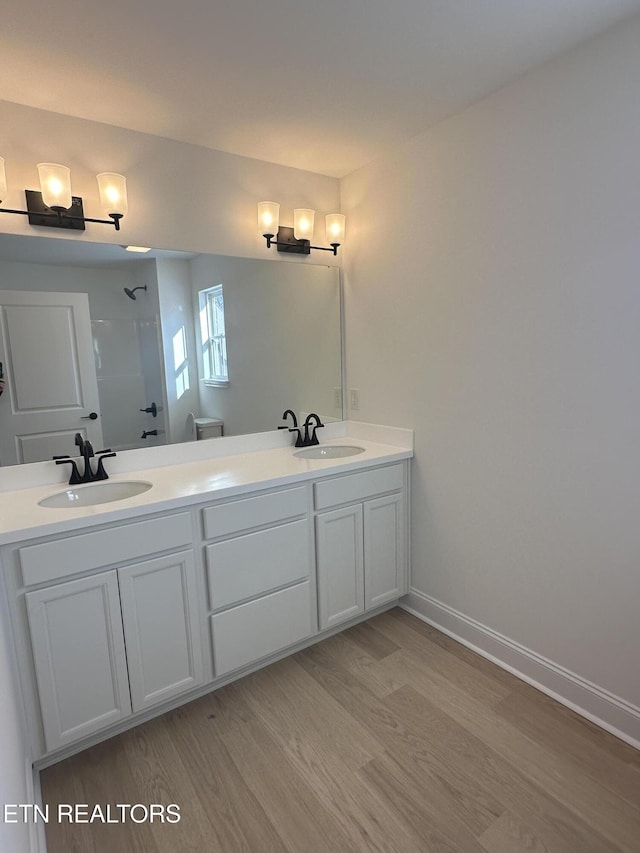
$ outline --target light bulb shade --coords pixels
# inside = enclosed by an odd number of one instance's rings
[[[326,240],[331,244],[342,244],[345,236],[345,216],[341,214],[335,213],[326,215],[325,219],[326,225]]]
[[[67,209],[71,207],[72,203],[70,169],[62,165],[50,163],[41,163],[37,165],[42,195],[44,204],[50,208]]]
[[[128,205],[126,183],[126,178],[118,173],[105,172],[96,175],[99,189],[101,205],[107,215],[124,216],[128,210]]]
[[[313,236],[315,211],[311,209],[294,209],[294,238],[300,240],[300,239],[311,240]]]
[[[4,158],[0,157],[0,203],[6,198],[7,194],[7,183],[6,178],[5,163]]]
[[[277,234],[279,223],[279,211],[280,207],[279,203],[268,201],[258,202],[258,223],[259,233],[262,235],[268,234],[273,235]]]

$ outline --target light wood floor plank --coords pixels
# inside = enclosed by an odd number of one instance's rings
[[[430,660],[417,654],[415,648],[408,652],[403,650],[379,662],[381,666],[392,665],[405,671],[416,691],[422,694],[468,731],[484,742],[515,767],[526,768],[526,774],[533,782],[565,805],[587,823],[592,815],[598,814],[598,828],[602,836],[629,853],[638,853],[638,840],[640,836],[640,814],[624,800],[581,772],[564,753],[546,747],[542,742],[533,740],[480,702],[474,701],[469,694],[430,668]]]
[[[600,834],[592,824],[574,813],[563,800],[555,798],[529,777],[526,766],[511,763],[492,748],[411,687],[405,687],[395,693],[385,702],[410,730],[420,733],[421,740],[428,740],[428,753],[430,760],[443,768],[456,769],[462,779],[467,779],[467,787],[453,776],[458,792],[458,809],[461,814],[475,807],[470,816],[477,815],[478,794],[468,789],[468,781],[471,777],[490,802],[498,800],[522,823],[530,827],[557,853],[614,853],[620,848]],[[415,756],[407,755],[404,759],[405,772],[414,771],[410,774],[413,786],[420,786],[424,763],[416,759],[421,755],[416,751]],[[429,727],[424,725],[425,719],[430,721]]]
[[[318,853],[349,850],[348,839],[317,797],[313,790],[299,774],[265,727],[246,704],[236,684],[210,696],[220,735],[246,783],[276,828],[290,853],[307,850],[311,853]]]
[[[183,815],[179,825],[47,824],[48,853],[525,853],[640,853],[640,754],[429,626],[396,609],[45,770],[41,775],[43,799],[54,811],[58,803],[179,803]]]
[[[287,849],[260,804],[242,778],[227,749],[216,722],[217,718],[210,697],[206,696],[185,708],[179,708],[166,715],[167,736],[172,740],[190,774],[197,780],[196,790],[198,798],[210,817],[213,828],[210,850],[225,853],[230,850],[240,853],[250,853],[259,849],[267,853],[286,853]]]
[[[236,683],[236,691],[247,703],[258,717],[268,724],[295,748],[297,743],[301,749],[308,747],[318,753],[332,758],[336,766],[354,769],[364,765],[383,750],[378,740],[365,730],[328,694],[290,657],[267,669],[259,671]]]
[[[377,853],[405,853],[422,851],[420,839],[409,831],[395,809],[387,806],[383,799],[372,795],[354,772],[363,765],[341,754],[341,746],[354,728],[354,719],[350,718],[347,732],[339,732],[343,709],[337,705],[327,718],[314,707],[318,686],[294,661],[289,660],[278,667],[279,685],[284,688],[281,695],[265,677],[268,673],[260,674],[264,683],[259,685],[255,676],[236,687],[259,720],[263,723],[297,772],[313,789],[316,796],[349,839],[349,849],[355,851],[371,851]],[[318,738],[314,730],[320,720],[331,723],[324,737]],[[375,755],[383,751],[377,740]],[[360,739],[364,730],[360,728]]]
[[[358,624],[344,632],[345,637],[358,645],[368,654],[376,660],[386,657],[394,652],[399,650],[399,645],[379,631],[369,621]]]
[[[417,726],[408,725],[405,716],[389,703],[392,698],[408,688],[404,687],[384,700],[379,700],[349,674],[339,667],[321,644],[298,654],[300,662],[360,723],[377,736],[386,748],[387,755],[395,755],[412,777],[411,785],[428,792],[430,798],[438,797],[443,804],[454,799],[459,817],[469,826],[470,831],[480,833],[507,809],[505,804],[490,794],[477,782],[472,749],[463,748],[462,757],[448,746],[452,729],[457,743],[465,743],[465,733],[451,720],[433,708],[431,713],[425,713]]]
[[[473,663],[462,660],[448,651],[429,641],[403,622],[385,613],[380,616],[377,621],[378,630],[393,639],[401,647],[401,651],[386,657],[379,669],[394,670],[394,661],[405,654],[413,654],[428,667],[428,675],[435,674],[455,684],[456,688],[469,694],[473,701],[491,707],[509,694],[512,688],[506,686],[492,676],[486,674]]]
[[[507,812],[503,815],[482,834],[479,840],[483,848],[489,853],[553,853],[549,847],[519,821]]]
[[[567,715],[561,712],[559,703],[532,688],[525,690],[524,685],[517,689],[495,706],[496,714],[533,740],[561,753],[575,765],[579,770],[627,801],[630,806],[640,810],[640,756],[636,753],[638,760],[629,762],[626,757],[631,748],[618,742],[625,749],[611,749],[611,745],[605,746],[608,741],[600,736],[601,731],[593,723],[586,726],[576,725],[576,714]]]
[[[126,743],[132,733],[126,733],[117,739],[118,749],[112,749],[112,741],[107,741],[46,770],[41,775],[43,801],[49,805],[61,803],[73,804],[77,803],[117,807],[119,803],[132,805],[143,801],[126,754]],[[46,827],[47,853],[67,853],[71,851],[82,853],[148,853],[159,853],[158,849],[147,824],[117,823],[102,824],[96,823],[90,825],[50,822]]]
[[[357,680],[363,684],[375,695],[381,698],[406,684],[406,680],[402,674],[394,672],[393,667],[381,668],[378,664],[379,660],[372,657],[363,650],[361,646],[351,640],[347,631],[336,635],[324,642],[323,646],[329,649],[336,662],[354,676]]]
[[[406,822],[423,841],[423,850],[432,853],[483,853],[483,849],[472,833],[456,815],[452,801],[447,802],[442,792],[435,786],[431,789],[414,790],[408,783],[408,779],[402,768],[394,758],[388,754],[372,761],[359,774],[383,797],[397,810]]]

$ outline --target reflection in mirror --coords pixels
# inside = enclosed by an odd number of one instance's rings
[[[40,237],[0,235],[0,358],[8,386],[0,400],[0,465],[39,461],[63,454],[75,455],[74,436],[78,431],[97,448],[120,450],[276,429],[287,407],[301,414],[316,411],[325,422],[342,418],[342,359],[339,269],[327,266],[161,251],[142,256],[126,253],[122,247]]]

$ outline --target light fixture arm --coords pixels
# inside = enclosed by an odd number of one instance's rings
[[[84,231],[86,222],[111,225],[116,231],[120,231],[120,221],[127,212],[128,208],[126,186],[126,178],[120,174],[109,172],[99,173],[97,177],[101,203],[108,218],[94,218],[85,216],[81,197],[71,195],[70,169],[59,164],[47,163],[39,163],[38,168],[41,191],[25,190],[26,209],[20,209],[0,207],[0,213],[6,213],[27,216],[30,225],[61,228]],[[7,185],[4,158],[0,157],[0,203],[6,197]]]
[[[310,249],[332,252],[334,256],[337,256],[337,250],[341,243],[331,243],[330,247],[321,247],[310,245],[308,240],[302,240],[298,243],[307,244],[300,249],[298,249],[299,253],[308,254]],[[286,251],[293,252],[292,243],[289,242],[279,241],[273,237],[276,235],[266,233],[262,235],[266,240],[266,247],[271,248],[272,246],[281,247]]]
[[[63,217],[67,220],[73,220],[79,223],[85,223],[87,222],[112,225],[116,231],[120,231],[120,224],[121,214],[110,214],[110,219],[100,219],[74,215],[69,209],[63,208],[58,209],[54,208],[49,208],[46,210],[37,212],[37,218],[42,219],[56,220],[50,224],[60,227],[70,227],[63,224]],[[33,210],[23,210],[0,207],[0,213],[6,213],[24,215],[31,217],[35,214]]]

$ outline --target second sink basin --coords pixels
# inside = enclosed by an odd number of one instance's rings
[[[151,483],[143,481],[101,481],[101,482],[70,487],[62,491],[45,498],[38,502],[40,506],[51,508],[65,508],[86,507],[126,499],[145,492],[152,487]]]
[[[332,459],[346,457],[359,454],[365,451],[363,447],[351,445],[317,445],[307,448],[301,449],[294,453],[294,456],[305,459]]]

